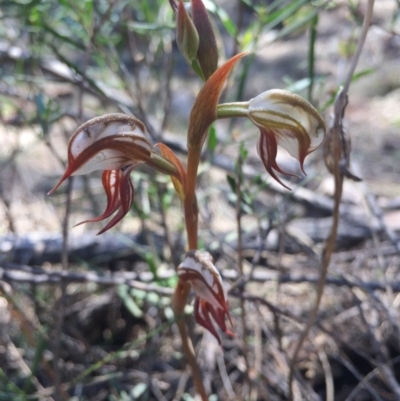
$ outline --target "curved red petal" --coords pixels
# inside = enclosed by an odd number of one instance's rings
[[[117,213],[107,224],[104,228],[99,231],[96,235],[99,235],[110,229],[116,225],[116,224],[127,214],[123,212],[121,208],[120,208]]]
[[[225,320],[225,315],[227,315],[232,326],[233,326],[229,313],[226,309],[226,311],[219,309],[216,310],[212,305],[208,304],[206,305],[207,309],[215,321],[222,330],[225,333],[231,336],[234,336],[234,333],[226,327]]]
[[[130,179],[130,174],[134,167],[135,166],[130,166],[123,171],[119,170],[120,179],[118,191],[119,193],[119,208],[117,213],[108,223],[102,230],[97,233],[98,236],[116,225],[129,211],[132,205],[134,198],[134,188],[132,183]]]
[[[49,191],[47,195],[52,195],[59,187],[63,182],[73,174],[74,170],[71,166],[72,165],[68,165],[66,170],[63,175],[55,186]]]
[[[207,307],[208,303],[207,302],[196,297],[194,307],[194,311],[196,322],[206,329],[211,332],[217,340],[220,345],[221,345],[221,340],[210,318],[209,313]]]
[[[284,187],[289,190],[292,190],[287,186],[279,179],[275,173],[274,169],[279,173],[291,176],[296,176],[295,174],[289,173],[283,170],[278,166],[276,162],[277,150],[277,141],[274,133],[275,132],[260,128],[260,136],[257,145],[257,150],[260,157],[268,173],[278,182]]]
[[[103,172],[102,179],[103,186],[107,195],[107,206],[105,211],[100,216],[80,222],[75,226],[90,222],[97,222],[105,219],[111,216],[114,212],[118,212],[97,235],[101,234],[116,225],[129,211],[132,205],[134,197],[134,188],[129,176],[135,166],[133,165],[123,170],[107,170]]]
[[[134,188],[130,178],[130,174],[134,166],[130,166],[124,170],[119,190],[119,195],[121,202],[121,208],[125,216],[128,213],[132,205],[134,197]]]
[[[88,219],[77,224],[74,226],[78,226],[85,223],[93,222],[97,222],[105,219],[109,217],[118,210],[121,205],[120,192],[119,188],[121,183],[122,171],[120,170],[105,170],[102,175],[102,183],[106,193],[107,197],[107,205],[106,209],[100,216],[90,219]]]

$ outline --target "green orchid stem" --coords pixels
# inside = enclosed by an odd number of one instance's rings
[[[154,168],[161,173],[171,175],[179,178],[179,173],[176,167],[166,159],[160,155],[153,151],[150,157],[145,163],[150,166]]]
[[[248,102],[233,102],[235,103],[231,103],[219,104],[217,107],[217,118],[220,119],[224,118],[241,117],[248,117]]]
[[[189,250],[193,249],[197,249],[198,239],[198,211],[195,190],[196,192],[197,173],[200,160],[201,149],[193,149],[189,148],[188,151],[187,174],[186,189],[185,193],[184,208],[186,228],[188,239],[188,246]]]

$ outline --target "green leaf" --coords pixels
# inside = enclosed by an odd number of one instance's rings
[[[299,19],[295,19],[294,21],[283,28],[273,40],[277,40],[286,36],[302,28],[307,25],[314,19],[317,14],[318,16],[318,9],[315,9],[309,13],[303,18]]]
[[[237,29],[235,24],[230,18],[226,11],[221,7],[217,6],[214,1],[208,0],[203,0],[203,2],[207,10],[217,16],[226,30],[230,36],[234,37],[236,34]]]
[[[230,175],[227,175],[226,177],[229,185],[231,189],[231,190],[235,195],[237,188],[236,179]]]
[[[145,256],[145,258],[150,270],[154,276],[154,278],[157,282],[158,281],[158,277],[157,272],[156,262],[153,254],[149,252],[147,252]]]
[[[243,163],[247,160],[248,155],[248,151],[245,146],[243,142],[241,142],[239,150],[239,154],[242,160],[242,164]]]
[[[125,285],[120,285],[118,288],[118,294],[122,300],[125,306],[130,312],[134,317],[139,318],[143,316],[143,312],[142,311],[134,300],[131,296],[130,294],[130,290],[129,286]]]
[[[140,33],[151,32],[152,31],[172,30],[176,27],[173,25],[161,25],[157,23],[138,22],[134,21],[136,22],[129,22],[126,24],[129,29],[135,32]]]

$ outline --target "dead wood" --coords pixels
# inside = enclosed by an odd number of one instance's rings
[[[130,262],[142,260],[145,254],[149,250],[142,235],[135,235],[112,233],[108,233],[98,236],[93,232],[89,232],[82,235],[71,235],[69,242],[69,260],[74,263],[84,262],[93,265],[107,264],[108,262],[118,260],[126,260]],[[53,263],[61,263],[62,237],[60,233],[56,233],[36,232],[23,235],[18,235],[10,234],[0,237],[0,261],[31,265],[41,265],[46,262]],[[159,239],[155,238],[156,244],[159,243]]]

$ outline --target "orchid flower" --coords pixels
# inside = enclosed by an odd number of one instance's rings
[[[277,176],[274,170],[282,174],[293,175],[282,170],[276,163],[277,150],[278,144],[288,151],[291,156],[299,160],[301,168],[304,174],[304,160],[307,155],[315,150],[324,141],[326,128],[323,119],[315,108],[301,97],[288,91],[275,89],[265,92],[246,102],[217,105],[219,119],[234,116],[247,117],[260,129],[260,135],[257,146],[258,153],[268,173],[283,186],[287,188]]]
[[[98,217],[86,220],[80,223],[95,222],[106,219],[116,212],[114,216],[98,234],[105,232],[119,222],[129,211],[132,205],[134,196],[134,189],[130,178],[130,174],[134,168],[140,164],[145,163],[166,174],[177,175],[175,179],[179,180],[181,176],[174,164],[154,151],[147,137],[147,132],[143,123],[134,117],[121,114],[110,114],[94,118],[83,124],[75,131],[70,140],[68,150],[68,163],[66,171],[55,187],[51,190],[49,194],[53,193],[61,184],[65,180],[70,176],[86,174],[98,170],[103,170],[102,183],[107,196],[107,206],[104,212]]]
[[[223,288],[221,276],[213,263],[212,257],[209,253],[196,250],[192,250],[187,253],[183,262],[179,265],[177,270],[180,283],[190,283],[195,293],[194,313],[196,321],[202,326],[211,332],[221,345],[220,338],[212,321],[213,320],[223,331],[229,335],[234,335],[226,326],[225,321],[225,316],[232,323],[227,304],[225,292]]]

